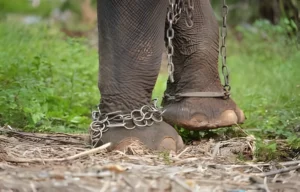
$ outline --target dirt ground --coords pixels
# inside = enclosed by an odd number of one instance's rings
[[[236,138],[225,141],[215,141],[211,140],[198,142],[194,145],[190,145],[180,152],[176,154],[172,152],[155,152],[147,150],[138,145],[132,145],[125,151],[106,152],[109,144],[93,149],[86,145],[87,135],[49,134],[36,134],[19,132],[11,129],[0,128],[0,192],[59,191],[101,191],[135,191],[139,192],[158,191],[174,191],[183,192],[187,191],[244,192],[264,191],[269,192],[280,191],[295,192],[300,191],[300,158],[296,157],[294,161],[271,163],[253,163],[254,140],[252,137]],[[249,161],[240,161],[239,156],[249,157]]]

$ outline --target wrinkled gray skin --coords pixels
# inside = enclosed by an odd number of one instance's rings
[[[99,87],[101,94],[101,109],[105,112],[111,112],[117,110],[131,111],[133,109],[137,109],[146,104],[150,103],[151,94],[159,72],[162,52],[164,47],[164,29],[167,6],[167,0],[142,0],[138,3],[131,0],[98,0],[98,20],[100,60]]]
[[[139,108],[143,105],[151,103],[151,95],[159,72],[162,53],[164,49],[165,29],[167,25],[165,20],[167,12],[168,0],[142,0],[138,1],[128,0],[98,0],[98,21],[100,60],[99,87],[101,94],[101,103],[100,107],[103,112],[110,112],[118,110],[122,110],[126,112]],[[194,0],[195,5],[194,18],[193,17],[194,24],[192,28],[188,28],[185,23],[185,15],[183,14],[178,22],[174,27],[175,31],[174,45],[175,51],[174,59],[175,69],[175,82],[172,84],[168,81],[166,93],[172,94],[179,93],[201,91],[216,91],[218,92],[223,90],[218,73],[217,60],[218,62],[219,36],[218,25],[216,20],[209,0]],[[219,98],[186,98],[178,102],[173,102],[163,101],[166,112],[164,116],[165,120],[172,125],[177,125],[192,129],[200,129],[215,128],[240,123],[244,120],[244,116],[242,112],[231,99],[226,100]]]

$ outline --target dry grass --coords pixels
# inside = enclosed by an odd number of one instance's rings
[[[299,191],[300,185],[300,160],[277,163],[253,163],[253,161],[243,162],[237,159],[242,154],[251,160],[254,147],[254,138],[249,137],[239,138],[218,142],[212,141],[203,141],[195,145],[187,146],[181,153],[149,151],[137,144],[130,145],[125,151],[106,152],[108,144],[92,150],[86,143],[87,135],[53,134],[40,134],[22,133],[8,127],[0,129],[0,164],[0,191],[99,191],[226,191]]]

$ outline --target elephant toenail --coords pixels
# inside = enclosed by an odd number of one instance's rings
[[[239,108],[237,108],[236,111],[237,115],[239,119],[238,123],[243,123],[244,122],[246,118],[244,112]]]
[[[222,124],[236,124],[238,122],[238,118],[236,114],[233,110],[228,110],[224,111],[221,115],[220,120],[221,123],[222,121]]]
[[[161,151],[165,150],[172,151],[176,152],[176,142],[173,138],[167,137],[163,139],[160,144],[158,150],[163,150]]]

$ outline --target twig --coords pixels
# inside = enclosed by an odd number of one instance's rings
[[[31,181],[30,184],[30,186],[33,192],[37,192],[35,184]]]
[[[75,173],[70,175],[70,176],[75,177],[98,177],[96,178],[102,177],[100,178],[106,177],[110,177],[112,176],[112,172],[106,171],[105,172],[93,173]]]
[[[215,146],[213,150],[212,156],[214,159],[219,152],[221,144],[219,141]]]
[[[248,164],[238,165],[228,165],[216,164],[212,164],[214,165],[224,167],[233,168],[237,168],[254,167],[264,167],[272,165],[269,163],[260,163],[262,164],[258,163],[257,164],[251,163],[246,163]],[[300,165],[300,161],[288,161],[286,162],[281,162],[276,165],[286,166],[299,165]]]
[[[236,123],[235,125],[237,126],[239,130],[247,136],[249,136],[249,133],[248,133],[244,130],[242,128],[239,124]]]
[[[100,192],[104,192],[107,191],[110,185],[110,181],[106,181],[103,186],[100,190]]]
[[[199,160],[199,158],[193,157],[192,158],[188,158],[181,160],[178,161],[173,164],[175,165],[180,165],[178,164],[188,163]]]
[[[182,187],[186,190],[188,191],[192,191],[190,187],[184,182],[178,179],[178,178],[174,176],[169,178],[174,181],[176,183]]]
[[[190,147],[185,148],[181,153],[180,152],[177,156],[173,157],[176,159],[180,159],[178,158],[186,152],[186,151],[190,149]]]
[[[259,176],[261,176],[265,177],[274,175],[288,172],[294,170],[300,169],[300,165],[296,166],[295,166],[281,169],[273,171],[272,171],[265,173],[259,174]]]
[[[65,141],[57,139],[52,138],[48,136],[37,136],[36,134],[21,132],[16,131],[12,130],[8,130],[1,128],[0,127],[0,131],[2,131],[8,134],[13,134],[17,136],[30,137],[41,139],[48,140],[56,141],[64,144],[69,144],[82,145],[82,143],[80,143],[69,141]]]
[[[62,158],[46,159],[36,158],[32,159],[18,158],[14,159],[10,158],[4,159],[8,162],[21,163],[26,163],[43,162],[60,162],[69,161],[85,156],[95,153],[96,153],[107,148],[112,144],[110,142],[99,147],[85,151],[80,153],[66,158]]]
[[[65,136],[74,138],[79,139],[83,139],[82,135],[83,136],[86,134],[75,134],[61,133],[55,133],[55,137],[67,137]],[[49,134],[44,135],[47,137],[51,137],[53,135]]]
[[[298,161],[291,161],[280,163],[279,164],[283,166],[287,166],[296,165],[300,165],[300,160]]]
[[[264,185],[266,192],[271,192],[269,189],[267,182],[267,177],[265,177],[264,180]]]

